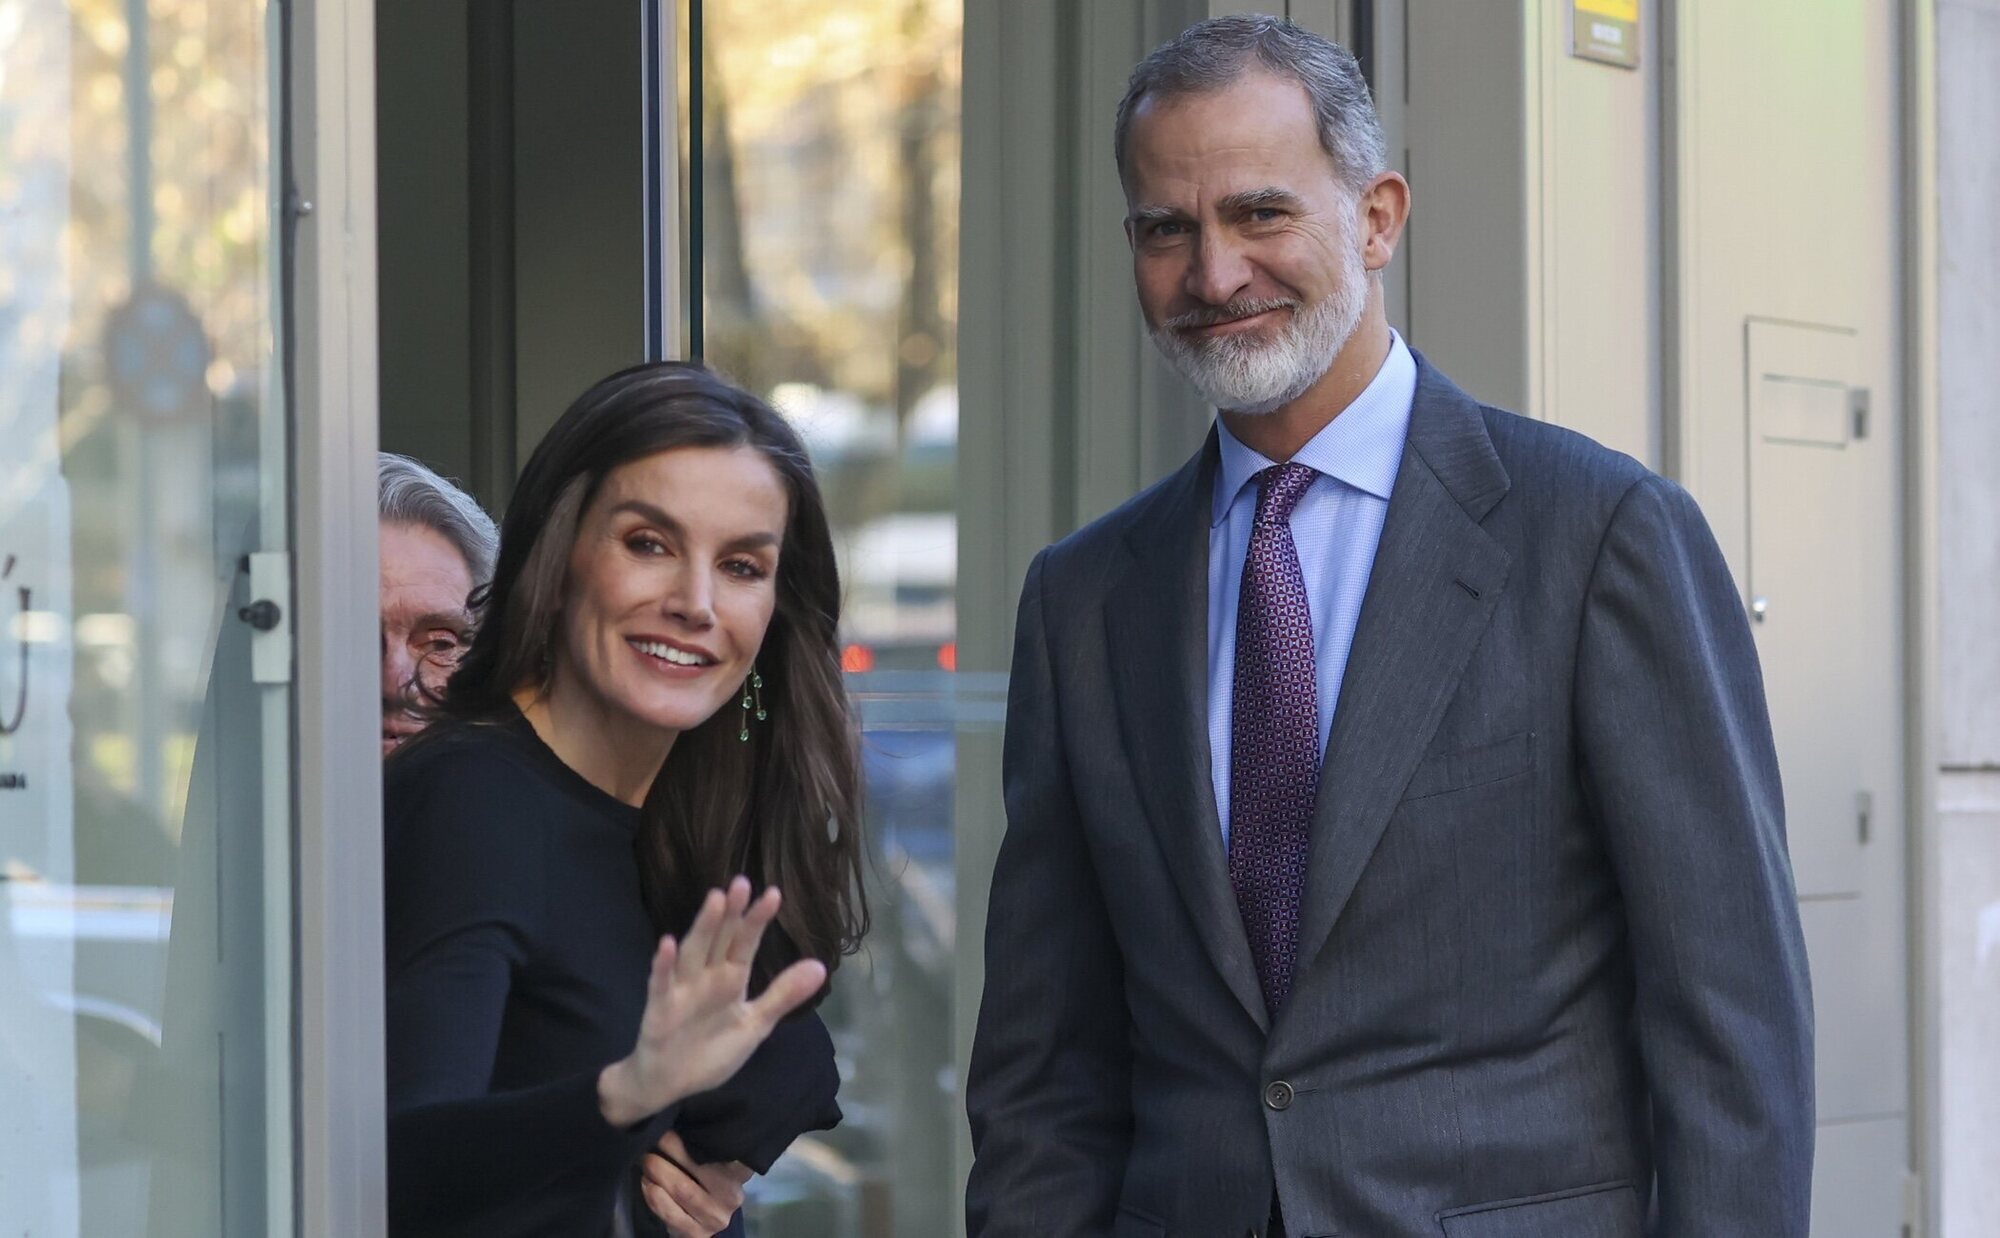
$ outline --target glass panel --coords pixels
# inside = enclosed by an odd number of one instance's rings
[[[286,953],[264,944],[290,940],[284,882],[267,906],[265,883],[286,868],[284,792],[286,689],[251,683],[246,556],[285,534],[259,513],[282,508],[282,419],[273,336],[272,15],[259,0],[0,0],[0,1050],[0,1230],[10,1234],[251,1235],[289,1227],[288,1095],[286,1054],[267,1061],[265,1043],[288,1043]]]
[[[784,409],[805,432],[822,475],[843,561],[846,662],[864,724],[876,927],[862,954],[846,964],[825,1011],[841,1058],[845,1122],[835,1132],[802,1140],[753,1190],[748,1216],[759,1238],[881,1238],[952,1233],[955,1119],[951,999],[955,950],[953,804],[956,727],[998,724],[998,684],[965,684],[955,673],[956,318],[962,4],[957,0],[705,0],[702,11],[699,239],[704,357]]]

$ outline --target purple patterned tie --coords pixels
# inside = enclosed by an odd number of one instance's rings
[[[1293,463],[1263,469],[1238,603],[1233,690],[1228,863],[1231,882],[1245,925],[1268,1011],[1275,1016],[1290,992],[1296,960],[1299,914],[1309,852],[1309,831],[1319,772],[1316,665],[1309,603],[1289,522],[1292,510],[1319,474],[1307,466]]]

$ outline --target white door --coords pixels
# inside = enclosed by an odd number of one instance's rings
[[[1882,0],[1830,6],[1817,0],[1771,0],[1747,5],[1678,4],[1677,130],[1673,158],[1678,224],[1682,475],[1713,523],[1753,614],[1786,792],[1788,832],[1813,978],[1817,1028],[1818,1134],[1812,1232],[1819,1238],[1900,1238],[1910,1154],[1904,791],[1905,681],[1902,586],[1899,184],[1897,6]]]

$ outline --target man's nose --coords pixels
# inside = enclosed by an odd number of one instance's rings
[[[1241,248],[1226,237],[1211,232],[1198,239],[1184,288],[1189,295],[1211,306],[1227,305],[1241,294],[1251,281],[1251,265]]]
[[[405,642],[398,640],[385,641],[382,653],[381,674],[381,687],[382,699],[386,702],[398,701],[407,698],[416,670],[416,662]]]

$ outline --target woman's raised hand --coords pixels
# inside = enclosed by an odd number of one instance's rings
[[[815,994],[827,978],[825,966],[817,960],[800,960],[779,973],[755,1000],[745,997],[750,971],[764,932],[780,907],[780,893],[772,887],[752,902],[750,882],[739,875],[725,892],[711,889],[683,941],[663,937],[653,960],[646,1005],[633,1053],[604,1069],[597,1083],[601,1112],[614,1127],[631,1125],[692,1094],[719,1086],[736,1072],[782,1017]]]

